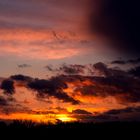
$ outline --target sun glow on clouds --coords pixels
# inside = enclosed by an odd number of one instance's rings
[[[4,115],[0,115],[0,119],[11,120],[23,120],[23,121],[25,120],[30,121],[30,120],[34,122],[41,123],[54,123],[54,124],[58,122],[56,121],[68,122],[72,122],[78,120],[75,118],[70,117],[68,114],[56,114],[58,115],[52,114],[46,114],[48,115],[44,114],[35,114],[19,113],[14,113],[16,114]]]
[[[57,32],[50,30],[41,30],[37,31],[33,30],[26,30],[28,29],[22,30],[15,29],[11,30],[1,30],[0,33],[0,56],[6,55],[11,56],[19,57],[29,59],[40,59],[44,60],[49,59],[61,59],[76,56],[85,54],[89,52],[89,50],[94,49],[90,46],[92,46],[93,42],[91,42],[90,38],[82,35],[78,36],[73,32],[68,32],[70,31],[64,32]],[[88,48],[87,46],[88,43]]]
[[[116,108],[122,108],[125,106],[118,104],[118,103],[114,97],[105,97],[107,98],[93,96],[90,92],[89,95],[84,95],[79,91],[74,90],[78,87],[93,85],[94,85],[94,81],[93,83],[89,80],[85,80],[82,82],[78,81],[71,82],[67,82],[68,86],[66,89],[62,90],[68,95],[74,99],[80,101],[80,104],[74,105],[70,103],[64,102],[56,98],[52,97],[44,98],[40,98],[35,96],[37,93],[26,88],[26,83],[19,82],[15,82],[15,86],[16,92],[13,96],[16,100],[16,104],[21,106],[18,108],[15,106],[9,109],[9,106],[4,110],[9,110],[8,116],[7,114],[1,112],[0,117],[0,119],[11,120],[31,120],[35,122],[42,122],[46,123],[50,122],[52,123],[56,123],[59,121],[66,122],[70,122],[77,121],[81,120],[81,117],[86,117],[86,114],[80,114],[82,112],[78,112],[79,114],[76,114],[72,112],[75,110],[82,109],[92,114],[87,114],[90,117],[96,116],[98,114],[103,113],[109,110]],[[1,90],[1,94],[3,94],[2,92]]]
[[[140,59],[128,61],[126,60],[122,61],[121,59],[113,62],[118,63],[115,67],[110,61],[119,57],[120,57],[120,52],[115,51],[114,47],[110,47],[102,43],[104,39],[100,40],[98,46],[94,40],[98,41],[97,37],[90,34],[88,30],[89,12],[87,5],[88,0],[19,0],[7,0],[3,1],[0,1],[0,67],[0,119],[11,120],[31,120],[36,122],[55,123],[59,122],[84,121],[93,121],[93,118],[99,115],[105,115],[105,117],[109,114],[108,119],[113,116],[121,117],[120,113],[128,112],[132,113],[134,111],[140,112],[140,100],[139,89],[140,82],[139,71],[140,67],[135,67],[136,63],[138,64]],[[133,68],[127,71],[121,69],[120,64],[124,65],[129,62],[134,63]],[[5,78],[9,80],[7,85],[1,85]],[[13,79],[8,76],[16,74],[17,79]],[[23,74],[22,76],[17,75],[19,73]],[[93,64],[98,61],[100,63]],[[94,9],[96,14],[96,8]],[[27,77],[23,75],[29,75]]]
[[[112,90],[112,85],[109,87],[104,86],[96,81],[93,77],[83,76],[69,76],[61,75],[56,78],[47,80],[43,80],[35,79],[30,77],[15,75],[10,78],[14,78],[14,84],[15,92],[11,95],[7,95],[6,90],[4,93],[3,89],[0,89],[0,119],[7,120],[31,120],[35,122],[54,123],[61,122],[66,122],[81,121],[86,122],[93,121],[101,117],[100,115],[104,114],[109,111],[115,109],[120,110],[118,109],[123,109],[130,106],[139,106],[139,102],[135,101],[134,103],[130,102],[131,96],[128,101],[126,99],[127,93],[122,95],[121,92],[122,97],[117,97],[119,96],[115,93],[113,88]],[[9,90],[9,86],[4,87]],[[122,101],[126,103],[119,102]],[[101,79],[103,80],[101,76]],[[92,86],[92,91],[91,89]]]
[[[70,122],[78,120],[75,118],[73,118],[66,114],[59,114],[55,116],[57,117],[56,118],[61,121],[64,122]]]

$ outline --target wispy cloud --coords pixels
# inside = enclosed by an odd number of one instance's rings
[[[93,46],[94,42],[92,42],[91,43],[90,38],[87,37],[88,40],[86,44],[81,43],[82,38],[84,38],[85,37],[75,36],[73,37],[68,31],[66,32],[58,32],[58,35],[60,39],[57,39],[53,34],[51,30],[42,31],[26,30],[22,31],[24,30],[2,30],[3,35],[0,35],[0,55],[2,56],[3,54],[6,55],[19,57],[33,59],[61,59],[65,58],[70,57],[81,55],[88,53],[89,51],[93,49],[92,44]]]

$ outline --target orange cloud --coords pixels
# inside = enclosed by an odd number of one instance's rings
[[[47,80],[43,80],[31,78],[32,77],[22,76],[16,75],[9,78],[14,81],[15,92],[11,95],[13,99],[9,99],[8,95],[4,93],[2,89],[0,91],[1,94],[0,99],[0,114],[1,112],[0,118],[7,119],[11,119],[32,120],[38,122],[43,121],[47,122],[50,121],[55,123],[58,119],[62,121],[72,121],[81,119],[84,116],[86,120],[86,113],[89,114],[89,118],[95,117],[101,114],[105,114],[105,112],[109,112],[111,110],[118,110],[123,109],[134,106],[137,107],[140,103],[137,99],[138,95],[133,92],[125,90],[121,90],[124,86],[116,84],[117,78],[114,82],[112,78],[108,84],[109,77],[95,77],[91,76],[71,75],[60,75]],[[128,79],[131,77],[125,77],[131,88],[132,85],[132,89],[139,85],[139,80],[133,79]],[[124,79],[120,78],[122,82],[125,83]],[[130,82],[133,80],[134,85]]]

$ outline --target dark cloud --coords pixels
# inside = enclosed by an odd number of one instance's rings
[[[11,80],[7,79],[3,81],[2,81],[1,85],[1,89],[3,89],[5,94],[7,94],[12,95],[15,91],[14,82]]]
[[[93,65],[93,66],[95,69],[100,71],[101,73],[102,74],[108,76],[110,75],[110,71],[108,70],[107,65],[101,62],[99,62]]]
[[[13,94],[15,90],[14,84],[13,80],[17,82],[24,82],[23,86],[35,92],[36,96],[38,100],[48,102],[49,98],[49,97],[53,97],[65,103],[71,103],[75,105],[80,103],[81,102],[76,99],[75,98],[77,93],[79,94],[78,95],[84,98],[86,96],[100,97],[103,98],[111,97],[115,98],[118,103],[122,104],[139,103],[140,101],[140,79],[135,77],[138,77],[139,72],[139,68],[131,69],[130,71],[126,71],[114,68],[110,68],[105,64],[101,62],[89,66],[94,70],[92,71],[99,71],[100,74],[98,76],[94,75],[90,76],[92,75],[87,76],[78,74],[70,74],[73,73],[78,73],[86,69],[90,68],[85,65],[65,65],[66,67],[69,66],[72,68],[76,69],[76,72],[71,71],[66,74],[60,75],[55,76],[49,79],[35,79],[28,76],[20,75],[14,75],[12,76],[8,79],[2,81],[1,84],[1,89],[3,89],[5,93],[9,94]],[[73,93],[70,94],[66,92],[69,87],[67,86],[71,83],[74,87],[73,88]],[[62,68],[56,68],[63,71],[64,71],[65,67],[60,67]]]
[[[109,67],[105,64],[101,62],[99,62],[93,65],[94,69],[99,71],[100,75],[108,77],[113,76],[123,76],[128,75],[127,72],[124,71],[120,69],[111,68],[107,68]]]
[[[73,104],[79,104],[79,101],[78,101],[67,95],[68,94],[64,92],[63,89],[67,88],[67,85],[59,78],[61,77],[56,77],[54,78],[53,78],[49,80],[42,80],[36,79],[33,81],[28,83],[27,87],[30,89],[31,89],[38,92],[38,97],[44,97],[49,96],[47,97],[51,96],[56,98],[65,102],[69,102]]]
[[[110,110],[104,114],[113,115],[118,115],[122,113],[131,113],[135,111],[135,108],[129,107],[128,108],[122,109],[116,109]]]
[[[114,122],[112,121],[116,122],[114,121],[119,121],[119,117],[117,116],[113,116],[105,114],[102,114],[98,115],[92,118],[92,121],[95,122]]]
[[[20,104],[17,103],[16,99],[11,96],[10,97],[8,96],[9,97],[0,96],[0,113],[3,114],[1,113],[5,114],[10,115],[8,114],[19,112],[17,113],[22,112],[20,113],[25,112],[27,113],[27,110],[29,113],[29,108],[25,107]]]
[[[68,88],[67,82],[68,83],[73,83],[75,87],[74,86],[74,91],[73,95],[77,93],[77,92],[81,94],[81,96],[92,96],[105,98],[111,96],[117,99],[118,102],[126,104],[127,103],[133,103],[140,102],[140,86],[139,88],[140,83],[140,79],[134,77],[139,76],[139,67],[134,69],[131,69],[129,72],[113,68],[109,68],[105,63],[100,62],[93,65],[90,65],[94,71],[99,71],[100,74],[97,76],[84,76],[77,74],[78,75],[74,75],[70,73],[77,73],[81,72],[81,70],[85,69],[88,67],[81,65],[70,65],[70,67],[74,68],[74,71],[76,68],[76,72],[72,72],[68,70],[67,74],[55,76],[47,80],[43,79],[35,79],[27,76],[21,75],[17,75],[11,76],[9,80],[4,80],[1,85],[1,89],[2,89],[7,93],[13,94],[14,92],[14,87],[13,83],[10,79],[18,81],[25,81],[24,87],[25,86],[29,89],[34,90],[37,96],[37,99],[43,99],[51,97],[54,97],[64,102],[66,102],[74,104],[79,104],[79,101],[75,100],[73,96],[68,95],[64,90]],[[66,68],[62,67],[61,68],[57,68],[63,71]],[[88,84],[85,83],[88,81]],[[78,84],[76,83],[80,83],[80,85]]]
[[[28,76],[22,75],[13,75],[9,77],[11,78],[10,79],[18,81],[25,81],[25,82],[33,80],[32,79],[32,78]]]
[[[83,74],[84,72],[84,70],[85,66],[81,65],[75,65],[77,64],[73,65],[69,65],[63,64],[65,65],[62,65],[59,69],[66,74],[71,74],[69,75],[73,74],[71,75]]]
[[[140,96],[139,90],[140,90],[139,86],[140,82],[140,81],[135,79],[131,77],[119,76],[121,77],[114,76],[113,77],[99,78],[94,79],[97,83],[94,89],[96,94],[94,95],[103,96],[109,96],[109,95],[113,96],[117,98],[123,102],[139,102]]]
[[[74,92],[77,93],[81,93],[81,96],[96,96],[104,98],[107,97],[111,96],[117,99],[119,103],[133,103],[140,102],[140,89],[139,84],[140,86],[140,80],[135,78],[135,76],[139,77],[139,67],[131,70],[129,72],[119,69],[113,68],[109,68],[108,65],[105,64],[101,62],[91,65],[90,66],[94,72],[97,71],[100,73],[97,77],[96,75],[91,76],[73,75],[69,74],[65,75],[60,75],[56,78],[60,79],[65,83],[69,82],[75,84]],[[90,84],[82,84],[85,81],[89,81]],[[76,84],[78,80],[81,84],[82,85],[76,85]],[[84,66],[84,68],[85,68],[87,69],[88,68]]]
[[[52,33],[54,37],[56,40],[60,40],[60,38],[55,31],[52,31]]]
[[[81,87],[78,87],[74,90],[77,91],[75,92],[80,91],[80,92],[84,97],[84,95],[87,96],[96,96],[95,87],[94,85],[88,85],[90,86],[85,85]]]
[[[109,119],[110,122],[112,120],[108,118],[116,118],[117,121],[140,121],[140,107],[138,106],[134,107],[127,107],[123,109],[116,109],[110,110],[101,114],[100,114],[95,117],[99,119],[101,117],[99,116],[104,117],[107,119]]]
[[[138,77],[140,78],[140,66],[133,68],[128,71],[128,73],[132,74],[133,76]]]
[[[89,115],[93,114],[85,110],[79,109],[75,110],[73,110],[72,113],[73,114],[85,115]]]
[[[67,113],[65,114],[69,113],[67,109],[65,108],[59,107],[55,107],[57,108],[52,108],[56,110],[57,110],[58,113],[63,113],[61,114]]]
[[[115,64],[124,65],[126,64],[126,61],[120,60],[114,60],[116,61],[112,61],[111,64]]]
[[[11,104],[9,105],[8,105],[0,109],[0,111],[1,113],[9,115],[10,114],[19,112],[17,113],[33,113],[33,111],[27,107],[25,107],[19,104]]]
[[[138,58],[136,59],[123,60],[116,60],[111,62],[111,64],[117,64],[121,65],[130,64],[139,64],[140,62],[140,58]]]
[[[5,107],[10,105],[16,103],[16,99],[11,96],[5,96],[7,97],[3,96],[0,96],[0,106],[5,106]]]
[[[5,98],[1,96],[0,97],[0,106],[7,106],[8,104],[7,100]]]
[[[116,74],[121,75],[123,74],[124,76],[124,71],[121,71],[121,69],[117,69],[113,68],[114,69],[108,68],[108,66],[102,62],[97,62],[99,63],[85,65],[71,64],[64,64],[56,68],[54,66],[50,65],[46,65],[45,67],[48,71],[60,74],[69,75],[91,75],[89,76],[94,75],[96,75],[97,70],[98,71],[100,75],[101,77],[101,75],[104,76],[110,76],[115,74],[116,76]]]
[[[97,62],[99,63],[85,65],[71,64],[64,64],[56,68],[55,67],[51,65],[47,65],[45,66],[46,70],[49,70],[47,71],[52,72],[56,74],[56,73],[60,75],[60,74],[63,75],[61,74],[66,75],[89,75],[89,76],[93,75],[95,76],[98,70],[99,75],[98,73],[98,76],[106,76],[121,75],[125,75],[126,73],[127,72],[120,70],[122,69],[116,68],[117,69],[113,68],[108,68],[108,64],[107,66],[106,64],[102,62]]]
[[[27,64],[21,64],[17,66],[20,68],[28,68],[32,66],[28,64]]]
[[[79,111],[74,112],[76,113],[72,113],[72,116],[78,119],[78,121],[84,122],[85,123],[92,122],[96,123],[94,122],[103,122],[110,121],[108,122],[113,121],[117,121],[118,119],[118,117],[116,116],[109,115],[105,113],[100,114],[96,115],[98,114],[95,115],[89,112],[85,113],[87,112],[83,113],[80,113]]]
[[[103,98],[112,96],[112,97],[116,98],[119,103],[124,104],[129,103],[133,103],[140,102],[140,89],[139,84],[140,86],[140,80],[138,79],[136,79],[130,76],[117,76],[113,75],[115,76],[102,77],[88,76],[79,76],[71,78],[70,77],[66,79],[70,79],[66,81],[71,81],[71,83],[76,83],[77,80],[81,81],[81,85],[75,85],[74,91],[75,95],[77,92],[81,94],[81,96],[90,96],[101,97]],[[90,84],[85,85],[83,81],[89,81]]]
[[[138,59],[131,59],[127,61],[127,63],[134,64],[140,64],[140,58],[136,58]]]
[[[84,115],[86,114],[80,114],[80,115],[75,113],[74,116],[80,120],[80,121],[85,122],[106,122],[121,121],[140,121],[140,107],[138,106],[136,107],[128,107],[121,109],[115,109],[107,111],[108,112],[101,113],[95,114],[97,115],[88,114]]]
[[[53,72],[56,71],[56,69],[55,71],[52,65],[45,65],[47,66],[43,67],[49,71]]]
[[[114,49],[116,49],[120,52],[123,51],[125,55],[126,54],[130,54],[134,56],[137,55],[139,55],[140,51],[140,35],[139,37],[140,29],[140,14],[139,1],[135,0],[126,0],[128,1],[122,0],[124,1],[120,0],[90,0],[90,6],[91,10],[90,19],[90,30],[105,38],[114,44]]]
[[[81,109],[75,109],[77,110],[73,110],[71,114],[72,116],[78,119],[78,121],[85,122],[93,122],[94,120],[94,115],[91,113],[85,110]]]
[[[85,67],[87,66],[75,64],[71,65],[73,64],[70,65],[66,64],[62,64],[60,67],[56,68],[55,68],[51,65],[46,65],[45,67],[48,71],[61,73],[64,74],[69,75],[73,75],[84,74],[85,71],[83,71],[87,68]]]

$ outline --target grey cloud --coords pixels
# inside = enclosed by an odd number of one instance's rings
[[[21,64],[17,66],[20,68],[28,68],[32,66],[28,64],[27,64]]]
[[[111,64],[125,65],[126,64],[140,64],[140,58],[138,58],[136,59],[123,60],[116,60],[111,62]]]

